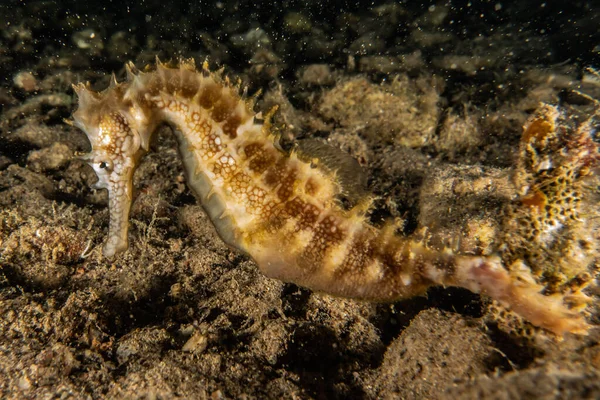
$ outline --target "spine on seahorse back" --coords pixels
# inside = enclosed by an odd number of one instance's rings
[[[230,245],[250,255],[266,275],[336,295],[379,301],[390,301],[423,293],[430,285],[454,285],[485,293],[509,305],[534,323],[559,333],[586,330],[585,322],[558,303],[539,294],[536,287],[522,284],[511,278],[499,262],[493,258],[463,256],[429,249],[417,242],[396,236],[392,228],[376,229],[365,220],[363,207],[358,206],[349,211],[343,210],[335,196],[340,192],[334,176],[299,159],[294,153],[284,154],[275,146],[268,115],[262,125],[253,110],[253,100],[240,95],[240,86],[232,84],[218,73],[198,72],[191,61],[184,61],[176,68],[167,68],[158,62],[155,72],[141,73],[128,64],[128,82],[117,84],[115,80],[105,92],[93,93],[84,85],[76,86],[80,107],[74,115],[75,124],[86,132],[92,144],[92,152],[88,159],[99,176],[98,186],[109,190],[111,213],[109,237],[103,253],[110,258],[127,247],[126,227],[131,196],[131,178],[141,156],[147,151],[151,135],[161,123],[169,124],[176,134],[188,184],[199,199],[222,238]]]

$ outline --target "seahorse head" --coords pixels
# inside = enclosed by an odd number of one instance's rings
[[[111,189],[111,183],[122,179],[133,173],[135,166],[146,150],[147,144],[143,143],[139,132],[140,126],[139,121],[133,121],[136,107],[124,99],[121,85],[113,84],[106,90],[100,93],[92,91],[86,83],[73,86],[79,101],[77,110],[73,115],[74,125],[85,132],[90,142],[92,149],[90,153],[83,157],[95,171],[99,179],[95,186],[99,188]]]
[[[81,84],[74,86],[79,101],[77,110],[73,115],[73,125],[85,132],[91,144],[92,149],[90,153],[82,157],[94,170],[98,177],[95,188],[108,190],[110,215],[109,239],[104,248],[104,255],[110,258],[127,248],[127,223],[132,199],[133,183],[133,174],[141,158],[146,153],[151,128],[145,118],[139,106],[124,98],[126,86],[117,84],[114,79],[112,85],[103,92],[98,93],[91,90],[88,85]]]

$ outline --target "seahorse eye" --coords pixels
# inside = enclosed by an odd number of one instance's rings
[[[107,161],[99,161],[98,164],[98,168],[101,169],[108,171],[112,171],[113,167],[113,165],[111,161],[109,160]]]

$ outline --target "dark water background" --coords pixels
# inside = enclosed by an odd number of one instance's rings
[[[468,54],[475,40],[488,40],[491,52],[506,47],[508,55],[513,47],[522,47],[518,56],[508,56],[511,63],[546,64],[576,62],[582,65],[597,65],[600,59],[600,4],[592,1],[474,1],[430,2],[351,1],[335,2],[311,1],[157,1],[149,0],[133,2],[121,1],[80,2],[76,1],[4,1],[0,5],[0,55],[2,59],[0,69],[6,71],[16,66],[34,63],[41,58],[81,53],[93,55],[95,67],[109,69],[129,59],[134,59],[142,51],[152,51],[168,57],[177,53],[187,56],[211,56],[217,62],[243,68],[248,62],[251,43],[245,45],[235,41],[235,37],[260,28],[268,38],[268,47],[286,66],[279,71],[284,75],[299,64],[319,62],[345,65],[348,55],[396,55],[420,49],[426,60],[445,54]],[[452,34],[452,38],[439,45],[423,48],[410,39],[415,29]],[[81,49],[77,44],[77,33],[91,29],[96,36],[91,49]],[[436,13],[435,9],[446,8],[444,21],[438,24],[426,21],[427,15]],[[366,51],[351,45],[361,38],[378,42]],[[292,27],[286,22],[292,13],[300,13],[304,25]],[[115,45],[115,33],[120,36]]]

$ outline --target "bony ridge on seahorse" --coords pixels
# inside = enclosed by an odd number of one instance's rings
[[[93,149],[86,159],[99,177],[95,187],[107,189],[109,193],[110,220],[108,239],[103,249],[104,256],[111,258],[128,248],[128,220],[132,197],[132,178],[140,159],[149,149],[150,138],[159,125],[167,123],[175,133],[188,184],[201,203],[220,236],[226,243],[251,257],[265,275],[333,295],[374,301],[387,302],[422,294],[431,286],[437,285],[462,287],[489,296],[507,306],[532,323],[560,335],[567,332],[584,333],[589,329],[583,316],[566,308],[561,298],[541,295],[539,285],[511,276],[498,258],[457,254],[451,251],[436,251],[417,241],[395,235],[393,227],[376,228],[366,220],[364,207],[359,205],[346,211],[336,198],[340,190],[333,175],[302,161],[295,153],[285,154],[276,147],[269,115],[259,124],[253,111],[255,99],[240,93],[240,85],[209,71],[206,62],[201,71],[197,71],[193,60],[182,60],[176,68],[167,67],[157,60],[156,70],[149,72],[139,72],[132,63],[126,65],[127,81],[118,84],[113,74],[109,88],[98,94],[82,83],[73,87],[80,100],[73,123],[87,134]]]

